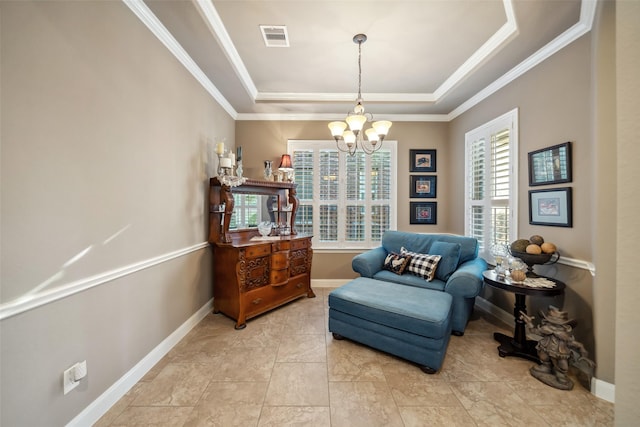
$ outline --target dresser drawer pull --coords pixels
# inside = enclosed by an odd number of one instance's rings
[[[302,288],[303,284],[301,283],[299,283],[295,286],[298,288]]]
[[[262,298],[258,298],[254,300],[251,302],[255,305],[257,305],[261,303],[262,302]]]

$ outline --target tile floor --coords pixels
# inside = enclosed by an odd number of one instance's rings
[[[562,391],[546,386],[529,375],[532,362],[515,358],[499,358],[492,335],[497,329],[509,333],[510,327],[481,312],[476,312],[463,337],[452,336],[442,369],[435,375],[426,375],[415,365],[347,340],[334,341],[327,329],[327,298],[331,288],[315,288],[316,299],[300,299],[249,322],[245,330],[235,331],[234,322],[220,314],[207,316],[140,381],[97,422],[98,427],[144,425],[177,426],[385,426],[613,426],[614,405],[594,396],[577,383],[572,391]]]

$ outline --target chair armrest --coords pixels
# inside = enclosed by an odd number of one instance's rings
[[[381,270],[382,270],[387,253],[385,249],[381,246],[357,255],[352,259],[352,269],[363,277],[372,278],[374,274]]]
[[[449,293],[455,296],[460,296],[466,298],[472,298],[477,296],[483,288],[484,282],[482,274],[487,268],[487,262],[483,259],[479,257],[475,259],[468,261],[460,265],[456,271],[451,275],[445,286],[445,292]]]

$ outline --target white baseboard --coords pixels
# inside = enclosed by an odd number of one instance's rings
[[[498,319],[510,325],[514,325],[514,319],[513,315],[496,306],[484,298],[476,297],[475,305],[480,309],[494,316]],[[593,377],[591,384],[591,393],[597,397],[612,403],[614,403],[615,391],[615,385],[614,385]]]
[[[596,396],[611,403],[615,403],[615,385],[604,381],[593,378],[591,384],[591,392]]]
[[[213,299],[211,299],[193,315],[157,346],[130,370],[72,420],[66,426],[86,426],[94,424],[148,372],[195,326],[212,310]]]

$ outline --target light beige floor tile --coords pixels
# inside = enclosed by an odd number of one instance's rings
[[[136,384],[103,415],[93,427],[107,427],[111,425],[117,419],[119,415],[123,413],[127,408],[136,398],[143,384],[140,382]]]
[[[445,426],[448,427],[474,427],[476,424],[464,409],[452,407],[400,407],[399,409],[405,427]]]
[[[323,363],[327,361],[325,339],[323,334],[308,334],[306,335],[286,335],[281,337],[280,343],[277,354],[276,362],[318,362]]]
[[[451,386],[461,403],[478,426],[547,426],[548,424],[518,396],[514,393],[510,386],[503,382],[452,382]]]
[[[289,426],[293,427],[297,426],[302,427],[331,427],[330,415],[330,411],[329,407],[299,407],[281,406],[275,407],[265,406],[262,411],[258,425],[258,427],[274,427]]]
[[[276,363],[273,369],[265,400],[265,405],[272,406],[329,406],[328,384],[326,363]]]
[[[132,406],[127,408],[111,425],[111,427],[138,426],[179,427],[183,426],[190,414],[193,408],[189,407],[136,407]]]
[[[231,348],[223,354],[210,358],[210,379],[214,381],[268,381],[271,376],[271,372],[274,366],[277,348],[273,347],[260,348],[262,349],[246,348]]]
[[[518,396],[530,405],[579,406],[585,406],[590,404],[590,393],[584,389],[574,380],[574,386],[573,390],[562,390],[551,387],[531,376],[523,381],[509,381],[508,383]]]
[[[382,367],[382,360],[378,352],[367,347],[347,340],[333,340],[327,344],[327,359],[329,375],[329,381],[384,381],[385,379]]]
[[[310,315],[297,313],[293,313],[287,317],[286,330],[292,334],[324,334],[327,327],[325,316],[323,314],[317,315]]]
[[[141,383],[141,387],[131,405],[134,406],[194,406],[203,394],[210,380],[210,373],[211,367],[203,364],[196,364],[170,363],[157,375],[155,379],[149,382]]]
[[[331,406],[331,425],[335,427],[340,426],[358,427],[393,426],[404,426],[401,417],[387,384],[383,382],[329,382]]]
[[[243,426],[256,425],[259,419],[267,385],[267,382],[211,382],[205,394],[194,408],[184,427],[209,426]]]
[[[614,425],[614,417],[613,408],[606,410],[590,405],[578,406],[557,406],[536,406],[535,408],[541,415],[544,420],[550,425],[556,427],[605,427]]]
[[[460,402],[447,382],[443,381],[417,382],[403,382],[397,381],[388,383],[393,397],[398,406],[418,406],[449,407],[462,407]]]
[[[235,321],[220,314],[207,316],[98,421],[97,427],[142,425],[233,426],[277,426],[290,425],[313,426],[472,426],[613,426],[614,405],[593,396],[576,381],[574,390],[568,392],[551,388],[531,377],[529,370],[533,363],[519,358],[498,356],[493,332],[511,333],[513,327],[477,310],[462,337],[452,336],[442,368],[434,375],[425,374],[413,363],[348,340],[334,340],[327,327],[329,294],[333,289],[318,288],[314,299],[302,298],[249,321],[245,330],[234,330]]]

